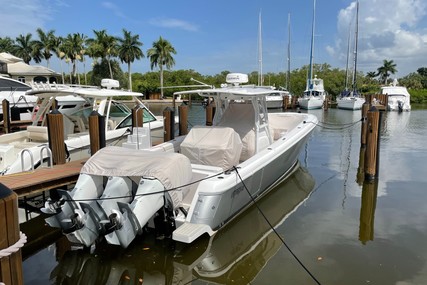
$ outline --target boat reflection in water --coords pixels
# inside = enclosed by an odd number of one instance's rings
[[[166,240],[158,240],[152,235],[140,237],[126,249],[105,244],[96,247],[95,251],[91,253],[87,250],[72,250],[65,252],[58,265],[51,273],[51,280],[58,284],[191,284],[192,280],[202,280],[222,284],[246,284],[255,278],[266,264],[278,251],[283,244],[261,214],[255,205],[251,205],[247,210],[212,236],[204,235],[190,245],[176,242],[170,239]],[[265,196],[257,201],[257,205],[272,225],[277,228],[310,196],[315,184],[313,177],[303,168],[298,165],[293,173]]]

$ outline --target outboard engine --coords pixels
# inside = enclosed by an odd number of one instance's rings
[[[401,112],[403,111],[403,105],[404,105],[402,101],[398,100],[397,104],[398,102],[398,111]]]
[[[159,180],[152,178],[141,178],[135,197],[131,204],[120,202],[117,203],[119,207],[120,211],[116,211],[110,216],[110,220],[115,223],[115,229],[114,233],[118,240],[110,239],[110,235],[106,236],[107,241],[113,244],[120,245],[125,248],[133,241],[137,234],[142,234],[144,227],[150,219],[154,218],[155,214],[164,206],[165,196],[164,187]]]

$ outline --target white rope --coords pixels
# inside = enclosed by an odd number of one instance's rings
[[[10,247],[0,250],[0,259],[2,259],[4,257],[6,257],[20,250],[27,241],[27,237],[24,233],[20,232],[20,238],[15,244],[10,246]],[[0,281],[0,285],[5,285],[4,283]]]
[[[0,259],[4,257],[8,256],[20,250],[27,241],[27,237],[24,233],[20,232],[20,239],[13,245],[12,245],[7,248],[0,250]]]

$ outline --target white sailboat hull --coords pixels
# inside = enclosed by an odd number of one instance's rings
[[[337,99],[337,106],[339,109],[352,110],[360,110],[365,102],[365,100],[364,98],[356,97],[345,97]]]

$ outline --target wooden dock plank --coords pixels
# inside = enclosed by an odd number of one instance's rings
[[[80,171],[84,163],[88,159],[72,161],[61,165],[56,165],[51,168],[45,167],[39,168],[33,171],[19,173],[0,176],[0,183],[12,190],[20,197],[32,194],[37,194],[41,192],[62,187],[69,184],[75,183],[80,173]]]

